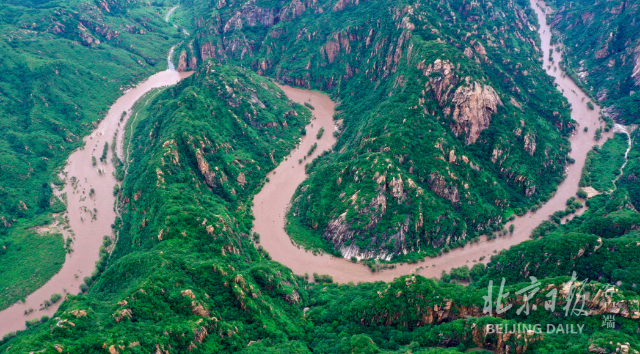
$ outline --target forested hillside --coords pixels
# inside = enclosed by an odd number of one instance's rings
[[[82,137],[89,133],[123,91],[156,71],[166,68],[166,56],[171,45],[178,43],[180,35],[163,20],[165,9],[162,2],[130,1],[113,1],[89,2],[54,0],[50,1],[3,1],[0,5],[0,82],[0,295],[0,309],[4,308],[36,289],[60,269],[65,255],[61,236],[40,236],[27,228],[51,222],[50,215],[64,210],[64,205],[52,192],[60,183],[56,174],[72,150],[82,145]]]
[[[136,106],[126,178],[117,191],[119,216],[115,221],[116,243],[106,241],[95,273],[85,278],[82,294],[67,294],[56,314],[0,341],[0,353],[88,353],[460,353],[472,350],[497,353],[640,353],[639,245],[640,153],[636,131],[626,167],[620,172],[626,145],[622,135],[591,151],[582,182],[601,194],[589,197],[584,190],[567,202],[567,208],[590,207],[583,215],[553,215],[534,232],[531,240],[493,256],[487,266],[471,262],[434,280],[408,274],[388,283],[335,284],[327,274],[297,274],[273,260],[260,245],[260,236],[252,233],[252,196],[267,182],[267,173],[285,159],[312,120],[314,107],[293,104],[270,79],[329,92],[339,104],[336,117],[338,143],[334,150],[308,164],[309,177],[296,194],[289,220],[304,231],[300,235],[327,240],[326,249],[344,255],[372,256],[405,253],[422,256],[463,242],[502,225],[512,214],[521,213],[550,196],[563,176],[573,126],[568,105],[540,67],[535,18],[526,0],[483,2],[456,0],[434,2],[370,1],[247,2],[190,0],[181,3],[180,23],[193,34],[175,51],[178,68],[196,72],[174,87],[163,89],[148,104]],[[78,122],[62,120],[78,139],[60,143],[68,152],[110,102],[103,97],[74,112],[88,115]],[[122,80],[107,83],[111,97],[133,77],[149,74],[156,66],[113,43],[126,53]],[[112,21],[129,21],[148,7],[100,2],[95,9],[119,14]],[[113,70],[111,58],[96,57],[87,67]],[[157,30],[130,36],[142,40],[163,31],[159,15],[153,15]],[[537,324],[568,329],[541,334],[530,328]],[[497,324],[520,328],[519,333],[491,333]],[[93,36],[94,42],[76,47],[91,53],[103,53]],[[56,163],[48,162],[47,175],[62,163],[61,152]],[[173,26],[160,43],[172,42]],[[31,127],[45,120],[34,115]],[[75,106],[85,101],[68,97]]]
[[[554,39],[561,43],[565,60],[563,64],[573,79],[577,82],[602,105],[606,106],[605,112],[609,116],[627,124],[640,123],[640,28],[637,23],[640,19],[640,6],[637,2],[624,0],[606,1],[595,0],[579,1],[552,0],[548,3],[553,6],[554,11],[547,16],[554,31]]]
[[[391,256],[408,253],[433,255],[441,249],[463,244],[481,234],[500,228],[511,214],[520,214],[550,196],[563,176],[569,148],[566,138],[574,129],[567,104],[538,63],[541,54],[536,31],[536,19],[527,1],[480,3],[457,1],[414,3],[400,1],[366,2],[335,1],[278,3],[266,1],[232,2],[219,1],[203,8],[193,21],[197,36],[175,53],[181,70],[191,69],[207,58],[252,68],[257,72],[291,84],[330,92],[340,103],[336,117],[339,137],[335,152],[309,164],[310,179],[300,186],[289,220],[306,231],[291,234],[298,243],[309,244],[308,240],[324,240],[324,250],[348,257]]]
[[[466,287],[448,283],[457,271],[439,281],[408,274],[390,283],[332,284],[328,277],[293,275],[290,270],[272,261],[250,233],[250,197],[265,181],[266,172],[286,156],[310,118],[311,111],[286,99],[282,92],[269,81],[245,69],[207,62],[190,78],[160,94],[151,104],[138,109],[140,120],[133,135],[130,171],[120,190],[122,217],[116,221],[119,238],[110,259],[106,253],[96,276],[86,279],[87,293],[67,296],[55,317],[33,326],[13,338],[7,337],[0,351],[12,353],[39,351],[46,353],[362,353],[458,353],[473,348],[501,353],[524,352],[558,353],[583,352],[590,348],[606,354],[626,348],[632,353],[640,349],[636,334],[640,312],[637,293],[623,290],[610,295],[610,302],[602,295],[610,285],[596,282],[586,283],[588,316],[563,315],[563,307],[572,302],[564,284],[571,280],[564,274],[542,279],[540,287],[545,290],[529,300],[539,308],[532,316],[516,315],[515,308],[525,304],[517,292],[529,285],[521,279],[509,279],[504,302],[515,307],[510,313],[496,314],[497,298],[493,297],[491,317],[483,312],[487,290],[483,283],[492,273],[474,269],[475,284]],[[584,330],[579,334],[525,332],[516,335],[491,333],[488,325],[532,325],[537,323],[581,326]],[[557,309],[552,311],[543,310],[546,291],[558,290]],[[601,328],[604,315],[616,314],[615,329]],[[493,293],[497,295],[499,287],[494,283]]]

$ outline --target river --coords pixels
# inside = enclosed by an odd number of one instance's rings
[[[155,74],[133,88],[125,92],[110,108],[106,116],[92,133],[83,139],[84,146],[74,151],[68,159],[62,176],[66,181],[63,192],[67,197],[67,215],[69,219],[69,224],[75,236],[65,232],[65,237],[73,237],[73,253],[68,253],[61,270],[40,288],[26,297],[25,302],[19,302],[0,312],[0,337],[7,333],[26,328],[25,321],[45,316],[53,316],[62,301],[39,311],[41,304],[55,293],[60,293],[64,297],[66,293],[77,294],[85,276],[90,276],[95,269],[95,264],[99,259],[99,250],[105,235],[113,238],[112,226],[116,216],[114,209],[115,201],[113,189],[117,181],[113,175],[114,167],[111,162],[112,154],[111,145],[117,134],[121,135],[134,103],[152,89],[176,84],[183,78],[189,76],[192,72],[186,73],[176,72],[169,58],[167,70]],[[108,155],[105,163],[100,161],[105,142],[109,144]],[[122,151],[122,138],[118,137],[117,150]],[[96,157],[98,165],[92,166],[92,156]],[[25,310],[34,309],[32,313],[25,315]],[[120,121],[123,112],[128,112],[124,119]],[[74,176],[78,184],[71,183]],[[95,192],[90,195],[92,188]]]
[[[289,267],[297,274],[311,273],[330,274],[336,282],[390,281],[399,276],[412,273],[436,278],[445,270],[466,265],[471,266],[483,256],[486,263],[493,254],[529,239],[532,230],[554,212],[565,208],[565,201],[576,193],[587,153],[595,143],[592,136],[599,125],[599,107],[590,111],[585,104],[589,99],[571,79],[562,75],[560,70],[554,70],[548,59],[551,32],[544,15],[544,3],[530,0],[541,24],[539,31],[542,41],[542,51],[545,55],[543,66],[556,82],[573,107],[572,118],[581,125],[570,139],[572,147],[571,156],[576,162],[568,166],[566,179],[561,183],[555,196],[535,212],[530,212],[512,222],[515,227],[515,234],[490,240],[483,237],[480,242],[455,249],[439,257],[415,264],[396,265],[396,268],[373,273],[366,266],[328,255],[315,255],[293,245],[284,228],[286,212],[296,188],[306,177],[303,165],[298,163],[314,142],[319,143],[311,159],[335,145],[333,113],[335,105],[328,96],[318,92],[281,86],[290,99],[299,103],[308,102],[314,106],[314,119],[307,128],[307,134],[288,158],[269,174],[270,180],[254,198],[255,231],[261,234],[261,244],[275,260]],[[156,74],[127,92],[112,105],[107,115],[90,135],[84,138],[85,147],[77,150],[69,157],[64,173],[68,182],[75,176],[78,184],[67,183],[63,191],[67,195],[69,224],[74,233],[73,253],[67,255],[62,269],[44,285],[26,298],[24,303],[20,302],[0,312],[0,335],[25,328],[25,321],[47,315],[52,317],[61,302],[39,311],[40,304],[54,293],[78,293],[80,284],[94,270],[103,236],[112,234],[111,225],[115,218],[113,188],[117,182],[112,175],[114,168],[110,161],[113,149],[109,148],[107,162],[92,166],[92,155],[99,159],[106,141],[111,145],[117,132],[121,133],[129,113],[121,123],[122,112],[129,112],[136,101],[151,89],[175,84],[189,74],[176,72],[169,60],[168,70]],[[321,126],[327,131],[319,141],[314,137]],[[122,136],[117,138],[117,151],[122,151]],[[560,63],[560,53],[554,50],[554,63]],[[36,310],[27,316],[23,313],[29,308]],[[611,136],[612,132],[604,135],[602,142]],[[588,133],[582,131],[585,126],[590,128]],[[93,187],[94,195],[88,195]]]
[[[529,212],[506,225],[514,224],[514,234],[489,240],[483,236],[480,242],[454,249],[436,258],[428,258],[422,263],[398,265],[394,269],[372,272],[366,266],[326,254],[316,255],[294,245],[284,229],[287,209],[298,185],[306,178],[303,164],[298,164],[298,159],[303,157],[315,141],[319,144],[311,159],[334,146],[335,140],[332,134],[325,134],[319,141],[314,137],[320,127],[332,133],[336,128],[333,120],[334,104],[329,97],[321,93],[284,86],[280,86],[290,99],[299,103],[310,102],[315,108],[312,114],[316,117],[307,128],[307,135],[303,137],[299,147],[269,175],[270,180],[255,197],[253,211],[255,218],[254,231],[261,235],[260,243],[269,253],[273,259],[292,269],[295,274],[315,273],[332,275],[334,281],[339,283],[356,282],[390,281],[399,276],[412,273],[430,277],[440,277],[442,272],[466,265],[470,267],[477,262],[487,263],[494,254],[529,239],[532,230],[555,212],[566,208],[566,200],[576,194],[587,154],[595,143],[594,131],[603,124],[599,119],[601,109],[596,106],[594,110],[588,109],[587,102],[591,99],[568,77],[563,77],[562,71],[549,61],[551,31],[544,14],[548,10],[543,1],[530,0],[540,23],[539,34],[542,40],[543,66],[548,74],[554,77],[558,88],[572,105],[572,117],[580,126],[570,139],[572,150],[570,155],[576,163],[568,165],[566,177],[552,198],[535,212]],[[553,63],[561,62],[561,54],[554,50]],[[603,133],[602,143],[612,136],[613,132]],[[582,130],[588,126],[588,133]]]

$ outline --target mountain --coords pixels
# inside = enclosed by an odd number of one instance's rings
[[[541,68],[535,16],[526,0],[483,2],[456,0],[422,3],[348,1],[191,1],[180,4],[179,23],[191,34],[174,52],[180,70],[194,70],[193,75],[135,108],[136,124],[132,124],[127,174],[118,193],[115,245],[105,244],[95,272],[86,278],[80,295],[68,294],[54,316],[29,323],[27,330],[7,335],[0,343],[0,353],[459,353],[471,351],[502,353],[639,353],[640,304],[638,260],[640,207],[638,130],[617,136],[590,151],[581,184],[594,188],[567,201],[567,210],[556,213],[534,231],[531,240],[493,255],[486,265],[473,262],[432,279],[408,273],[389,282],[335,284],[328,274],[298,274],[272,260],[253,233],[252,198],[268,180],[267,174],[290,154],[312,119],[314,108],[292,103],[271,80],[327,91],[339,103],[336,118],[338,142],[334,150],[308,163],[309,176],[295,195],[288,221],[310,242],[322,241],[327,252],[413,261],[468,241],[485,232],[500,229],[511,215],[524,213],[550,196],[562,179],[570,146],[567,139],[575,130],[568,104]],[[130,21],[139,9],[135,3],[122,3],[117,20]],[[109,66],[102,58],[86,65]],[[52,175],[37,174],[46,182]],[[84,50],[95,51],[95,41]]]
[[[0,308],[5,308],[38,288],[60,269],[65,257],[62,236],[41,237],[30,228],[52,222],[51,212],[58,213],[65,210],[63,202],[53,194],[53,189],[62,184],[57,175],[70,152],[83,145],[82,138],[96,126],[111,105],[125,90],[156,71],[166,68],[165,60],[169,47],[179,41],[179,35],[163,20],[163,2],[151,4],[141,1],[114,1],[88,2],[56,1],[10,1],[0,3],[0,56],[3,64],[0,70],[0,170],[0,272]]]
[[[560,0],[553,0],[548,3],[553,6],[553,12],[548,14],[548,18],[554,31],[554,38],[561,45],[565,60],[562,64],[574,80],[582,86],[600,104],[606,106],[605,114],[609,117],[627,124],[638,124],[640,120],[640,41],[640,31],[637,24],[640,13],[640,5],[632,1],[585,1],[575,2]]]
[[[520,265],[509,260],[516,251],[495,256],[487,270],[473,267],[473,283],[467,287],[448,282],[462,273],[455,270],[438,281],[414,275],[402,276],[389,283],[333,284],[330,276],[314,274],[312,279],[296,274],[271,259],[250,234],[250,197],[263,185],[268,169],[284,159],[312,114],[307,108],[290,102],[272,82],[246,69],[207,61],[189,78],[159,94],[150,104],[138,108],[138,121],[132,140],[131,163],[120,194],[122,217],[115,221],[119,237],[111,256],[104,252],[96,274],[85,279],[85,294],[68,294],[55,316],[31,327],[15,336],[6,336],[0,350],[9,353],[40,351],[47,353],[352,353],[460,353],[472,348],[500,353],[596,351],[604,353],[640,349],[636,333],[640,311],[637,294],[632,289],[615,293],[610,303],[601,296],[611,285],[594,281],[586,283],[588,316],[563,317],[563,307],[573,304],[566,286],[571,281],[562,268],[548,273],[540,282],[541,291],[530,300],[540,308],[532,317],[511,314],[484,313],[487,280],[509,273],[500,264]],[[578,334],[524,332],[520,334],[494,333],[495,326],[534,326],[539,323],[587,328]],[[514,275],[505,289],[505,302],[515,308],[524,304],[518,292],[530,285]],[[594,258],[595,236],[584,236],[589,248],[576,259],[582,268]],[[547,292],[554,289],[559,293],[556,312],[543,310]],[[601,328],[604,317],[616,315],[616,329]],[[634,244],[604,240],[604,247],[619,245],[638,247]],[[631,249],[620,257],[621,262],[633,262]],[[526,244],[539,256],[538,241]],[[564,260],[566,247],[560,246],[556,256]]]
[[[483,4],[456,2],[433,3],[316,1],[285,4],[266,2],[222,2],[214,3],[192,20],[196,36],[175,52],[181,70],[187,70],[210,58],[222,63],[247,66],[286,83],[330,92],[340,103],[335,120],[340,129],[335,152],[309,164],[310,178],[299,188],[289,220],[305,229],[305,236],[293,239],[306,246],[320,242],[326,251],[356,258],[435,255],[439,250],[460,246],[480,235],[500,229],[511,215],[520,214],[551,196],[562,178],[569,148],[567,138],[574,129],[566,100],[557,92],[539,64],[540,52],[536,29],[536,17],[526,2],[499,1]]]

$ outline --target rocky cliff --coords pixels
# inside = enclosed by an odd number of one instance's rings
[[[459,87],[454,94],[452,101],[454,105],[454,110],[452,116],[455,123],[452,127],[453,132],[458,136],[464,133],[466,145],[475,143],[482,131],[488,128],[491,122],[492,115],[497,112],[498,106],[503,104],[493,87],[474,82],[472,85]]]
[[[421,252],[435,254],[445,247],[456,247],[503,222],[503,210],[514,207],[519,213],[552,193],[554,184],[561,178],[568,149],[566,138],[572,129],[567,106],[560,95],[542,89],[549,82],[533,59],[539,55],[530,11],[505,0],[493,5],[412,4],[386,3],[390,11],[381,13],[374,2],[322,1],[293,1],[277,5],[258,2],[218,2],[206,15],[198,13],[194,19],[195,36],[181,45],[178,68],[185,70],[205,60],[243,65],[283,83],[330,92],[341,104],[335,119],[341,122],[336,154],[309,163],[310,179],[299,190],[291,210],[310,231],[324,240],[325,250],[359,258],[381,257],[387,259]],[[487,183],[496,187],[488,193],[478,193]],[[435,25],[443,18],[449,19],[446,25]],[[549,101],[544,107],[534,103],[540,100]]]
[[[640,122],[640,113],[637,108],[640,100],[640,32],[637,28],[637,22],[640,17],[640,5],[634,2],[620,0],[604,1],[573,2],[565,0],[551,0],[550,2],[557,11],[549,14],[554,18],[551,24],[554,36],[563,51],[564,61],[560,65],[565,67],[576,82],[602,106],[607,117],[629,124]],[[586,37],[584,33],[591,34]]]

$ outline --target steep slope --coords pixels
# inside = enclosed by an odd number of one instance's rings
[[[186,349],[192,341],[204,352],[216,352],[222,347],[239,349],[236,342],[245,336],[245,330],[276,336],[294,336],[301,330],[296,316],[286,319],[305,295],[289,270],[273,262],[250,245],[250,197],[263,182],[268,168],[281,160],[294,145],[303,125],[310,117],[309,111],[288,101],[277,87],[252,72],[209,64],[185,82],[160,94],[153,105],[140,113],[132,144],[128,177],[120,191],[122,217],[115,220],[119,238],[111,255],[104,254],[95,275],[85,278],[85,286],[91,286],[88,295],[69,296],[60,309],[55,332],[64,337],[69,336],[67,322],[73,322],[70,340],[60,344],[66,352],[90,352],[102,348],[104,341],[87,333],[97,329],[112,338],[107,346],[133,343],[134,351],[151,352],[156,348],[176,346],[173,335],[159,341],[165,331],[189,336],[179,340],[178,348]],[[38,342],[45,339],[35,337],[23,345],[43,347]],[[20,351],[25,347],[9,345],[6,349]],[[199,345],[206,337],[210,337],[205,346]],[[136,333],[127,343],[127,333]],[[44,346],[52,351],[54,342]]]
[[[589,317],[570,317],[564,322],[587,329],[578,335],[529,331],[518,334],[492,334],[491,325],[533,326],[539,321],[556,323],[562,307],[572,301],[565,285],[569,277],[547,278],[540,283],[542,289],[559,291],[557,311],[542,310],[546,297],[543,291],[530,300],[539,306],[534,317],[482,312],[486,287],[465,287],[410,275],[385,283],[337,285],[316,274],[316,285],[271,260],[265,252],[251,243],[249,207],[251,197],[264,181],[268,168],[283,160],[300,135],[302,126],[310,120],[309,110],[289,102],[274,84],[244,69],[215,64],[209,60],[189,79],[161,93],[153,102],[141,109],[133,137],[129,173],[120,192],[122,219],[116,221],[119,238],[110,258],[106,253],[98,269],[104,272],[86,280],[89,291],[78,296],[68,295],[56,315],[14,337],[7,337],[0,346],[0,351],[10,353],[41,351],[45,353],[355,353],[458,353],[474,348],[502,353],[585,351],[592,346],[610,352],[624,348],[637,351],[640,345],[633,334],[640,314],[637,295],[630,292],[605,293],[608,284],[587,283]],[[524,306],[518,292],[530,284],[509,282],[502,305]],[[604,315],[617,314],[618,329],[599,329]]]
[[[640,55],[640,29],[638,29],[638,20],[640,16],[640,5],[632,1],[600,1],[594,0],[575,2],[560,0],[553,0],[549,2],[555,11],[550,11],[548,16],[554,30],[554,38],[563,45],[560,50],[564,51],[566,62],[562,63],[574,79],[601,104],[607,107],[605,111],[608,116],[628,124],[640,122]]]
[[[170,46],[179,41],[179,35],[174,39],[174,30],[166,24],[160,13],[165,12],[161,1],[153,6],[143,1],[117,1],[87,2],[65,1],[32,2],[13,1],[0,3],[0,78],[0,219],[0,244],[4,245],[0,257],[0,309],[5,308],[39,287],[59,270],[65,256],[61,235],[37,235],[30,227],[52,223],[51,213],[64,211],[64,204],[54,195],[52,182],[61,185],[56,175],[69,153],[82,145],[82,139],[106,113],[109,106],[123,91],[155,71],[166,68],[165,59]],[[19,258],[26,262],[14,262]]]
[[[562,178],[569,148],[566,138],[574,129],[566,103],[539,66],[537,60],[541,54],[535,30],[535,17],[524,0],[517,3],[502,1],[483,4],[457,2],[431,3],[325,1],[282,4],[254,1],[213,3],[206,13],[193,19],[197,37],[175,52],[184,71],[207,59],[250,66],[260,74],[272,75],[282,82],[331,92],[340,103],[336,121],[340,128],[336,152],[313,162],[309,168],[311,178],[300,188],[290,219],[306,230],[304,236],[292,235],[297,242],[309,244],[308,239],[323,239],[325,250],[345,256],[389,258],[409,252],[418,257],[434,254],[445,247],[454,247],[495,229],[499,230],[510,215],[523,213],[530,207],[548,198]]]

